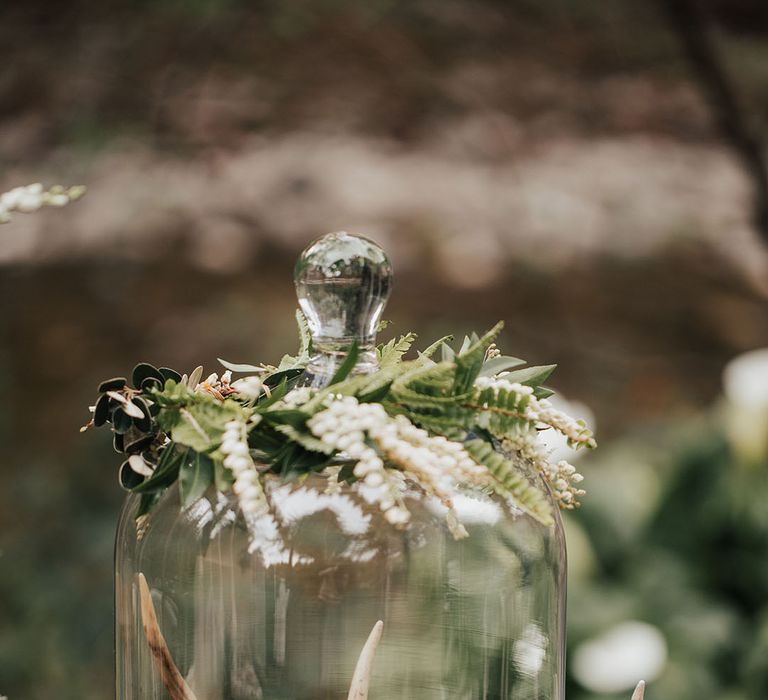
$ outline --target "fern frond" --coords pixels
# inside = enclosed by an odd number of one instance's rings
[[[311,335],[307,320],[301,309],[297,309],[295,314],[300,341],[299,357],[302,358],[306,357],[308,358],[312,350],[312,342]]]
[[[469,418],[468,414],[459,407],[437,410],[426,408],[418,409],[388,400],[381,403],[390,416],[403,415],[416,425],[432,433],[454,440],[462,440],[466,434],[466,428]]]
[[[446,335],[430,345],[424,350],[419,353],[420,358],[425,358],[430,359],[435,353],[444,343],[449,343],[455,338],[451,335]]]
[[[392,390],[396,392],[399,387],[405,387],[433,395],[448,394],[454,382],[455,366],[452,362],[442,362],[425,366],[417,361],[402,364],[403,371],[393,384]]]
[[[501,389],[486,388],[481,390],[476,390],[471,399],[464,404],[468,408],[476,412],[476,425],[491,433],[495,438],[502,439],[522,426],[530,423],[526,415],[527,396]]]
[[[409,333],[396,340],[394,338],[384,345],[378,346],[377,352],[379,363],[381,369],[387,369],[397,365],[402,361],[402,357],[406,354],[415,341],[417,336],[413,333]]]
[[[522,510],[545,526],[551,526],[554,522],[552,508],[544,493],[538,488],[530,483],[510,459],[496,451],[492,445],[480,439],[473,439],[464,444],[465,451],[479,464],[485,466],[495,479],[494,488],[500,496],[509,498]]]

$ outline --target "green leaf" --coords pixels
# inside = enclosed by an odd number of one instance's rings
[[[139,485],[132,489],[132,493],[150,493],[164,489],[175,481],[178,475],[179,469],[187,451],[179,451],[174,443],[170,443],[163,450],[156,468],[152,475]]]
[[[149,513],[159,500],[163,492],[159,491],[158,492],[146,493],[141,494],[140,502],[135,517],[138,518]]]
[[[332,377],[328,385],[330,386],[341,382],[348,377],[352,370],[355,366],[359,357],[359,349],[357,341],[355,339],[350,347],[347,355]]]
[[[298,378],[303,372],[303,367],[293,367],[291,368],[277,371],[267,376],[263,379],[263,384],[271,388],[277,386],[284,381],[289,382]]]
[[[216,489],[220,492],[225,493],[229,491],[234,483],[235,479],[230,469],[224,467],[222,460],[216,459],[214,462],[214,484]]]
[[[482,368],[486,350],[496,338],[503,327],[503,323],[499,322],[483,336],[472,343],[462,349],[455,359],[457,366],[453,389],[453,393],[457,395],[463,394],[469,391]]]
[[[246,373],[263,372],[265,368],[249,364],[242,364],[232,363],[217,357],[218,362],[227,369],[236,373]]]
[[[263,420],[275,426],[283,424],[290,425],[295,428],[300,429],[304,427],[309,415],[298,409],[279,409],[264,412],[260,414]]]
[[[549,378],[549,377],[556,368],[556,364],[541,366],[533,366],[511,372],[503,376],[505,380],[514,383],[518,383],[533,387],[537,387]]]
[[[479,376],[483,376],[492,377],[501,372],[517,366],[524,365],[525,361],[521,359],[509,356],[498,356],[483,363]]]
[[[198,500],[214,480],[214,464],[212,459],[207,455],[189,450],[182,462],[179,473],[179,483],[182,508],[186,508]]]
[[[190,447],[199,452],[208,452],[220,443],[225,424],[231,420],[242,420],[248,412],[236,401],[218,401],[209,395],[197,394],[189,396],[189,404],[163,409],[157,419],[160,426],[175,442]]]
[[[257,404],[257,410],[262,411],[284,398],[288,391],[288,380],[284,377],[277,387],[273,388],[269,396],[265,393],[261,395],[260,400]]]
[[[389,393],[391,386],[401,369],[402,365],[385,370],[382,370],[368,376],[366,381],[362,383],[362,385],[355,395],[361,403],[365,403],[380,402]]]
[[[328,464],[329,458],[326,454],[306,449],[302,446],[294,442],[287,442],[275,460],[275,469],[279,469],[281,476],[288,481],[302,476],[311,471],[320,471]]]
[[[455,353],[453,349],[446,343],[448,342],[443,342],[440,347],[441,353],[441,360],[444,362],[452,362],[455,358]]]

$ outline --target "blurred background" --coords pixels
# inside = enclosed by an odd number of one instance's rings
[[[579,463],[589,493],[581,510],[567,516],[570,557],[568,700],[627,699],[637,678],[651,681],[650,698],[756,700],[768,697],[768,356],[752,350],[768,347],[768,5],[760,0],[651,0],[633,3],[584,0],[137,0],[5,1],[0,6],[0,191],[32,182],[88,185],[88,195],[68,208],[18,216],[0,228],[0,692],[13,700],[102,700],[112,693],[112,545],[121,495],[108,433],[79,435],[100,378],[128,373],[138,358],[187,371],[200,362],[214,372],[218,356],[238,362],[274,361],[294,347],[292,266],[299,251],[320,233],[341,228],[366,233],[389,250],[397,274],[386,336],[416,330],[425,345],[440,334],[484,329],[505,318],[503,350],[538,363],[559,363],[552,385],[568,400],[589,405],[602,448]]]

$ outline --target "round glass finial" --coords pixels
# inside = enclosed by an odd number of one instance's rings
[[[316,355],[310,363],[309,373],[323,374],[330,370],[337,360],[341,360],[355,340],[361,352],[356,373],[371,371],[376,368],[374,347],[377,327],[391,288],[392,270],[388,257],[379,245],[364,237],[343,232],[334,232],[321,237],[305,249],[297,261],[294,276],[299,304],[308,321]],[[320,373],[320,363],[327,369]]]

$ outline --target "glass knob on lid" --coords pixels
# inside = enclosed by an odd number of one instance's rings
[[[321,237],[305,249],[297,261],[294,277],[299,304],[308,322],[313,342],[313,355],[309,362],[303,384],[318,387],[326,385],[355,342],[359,350],[359,357],[353,373],[358,374],[374,372],[377,368],[375,348],[376,330],[391,289],[392,269],[388,257],[379,245],[364,237],[343,232],[334,232]]]

